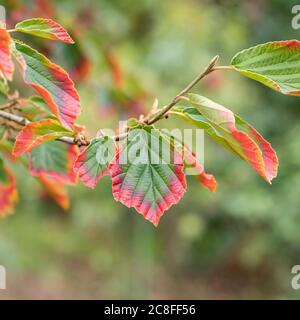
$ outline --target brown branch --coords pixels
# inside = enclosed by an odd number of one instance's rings
[[[4,118],[5,119],[16,123],[20,125],[25,126],[31,122],[25,118],[17,115],[13,114],[0,110],[0,118]],[[57,139],[56,140],[64,142],[70,144],[74,144],[80,146],[88,146],[90,143],[90,141],[86,140],[87,139],[81,140],[75,137],[62,137]],[[124,132],[114,136],[113,135],[112,139],[119,141],[127,137],[128,133],[129,132]]]
[[[173,99],[170,103],[154,114],[150,114],[147,118],[140,121],[142,124],[146,124],[151,125],[163,118],[167,116],[168,111],[174,106],[181,100],[185,98],[184,95],[188,93],[193,87],[199,83],[199,81],[212,72],[216,70],[231,69],[231,67],[224,66],[220,66],[216,67],[215,64],[217,63],[219,56],[215,56],[209,63],[205,69],[191,82]],[[23,126],[25,126],[31,122],[25,118],[2,110],[0,105],[0,117],[14,122]],[[80,146],[86,146],[90,144],[90,141],[77,137],[75,133],[73,137],[63,137],[56,140],[70,144],[74,144]],[[111,138],[117,141],[127,138],[128,132],[123,132]],[[5,105],[1,107],[6,108],[10,105],[9,104]]]
[[[25,126],[31,122],[26,119],[26,118],[13,114],[0,110],[0,117],[10,121],[14,122],[23,126]],[[77,143],[73,137],[64,137],[57,139],[57,140],[65,142],[69,144],[77,144]],[[88,141],[86,145],[90,144],[88,143]]]
[[[167,105],[153,116],[152,118],[148,119],[145,120],[145,123],[150,125],[153,124],[164,117],[170,109],[174,106],[181,100],[183,96],[187,93],[202,79],[207,75],[213,71],[216,70],[214,67],[218,60],[219,56],[215,56],[209,63],[205,69],[191,82]]]

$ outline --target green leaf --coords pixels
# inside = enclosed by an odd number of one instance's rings
[[[188,109],[182,111],[181,117],[185,117],[189,121],[202,128],[217,142],[249,163],[266,181],[270,182],[277,174],[278,164],[278,160],[275,152],[269,143],[251,126],[239,117],[235,115],[228,109],[204,97],[194,94],[187,94],[191,104],[195,107],[194,110]],[[176,114],[176,108],[174,113]]]
[[[193,175],[195,175],[202,186],[208,189],[212,192],[215,192],[217,188],[217,182],[215,178],[212,174],[207,174],[204,169],[202,165],[198,160],[196,155],[183,141],[172,135],[167,131],[160,131],[166,138],[176,149],[181,154],[186,168],[193,168]]]
[[[113,140],[107,136],[96,138],[91,141],[89,146],[85,150],[81,152],[75,163],[74,168],[75,172],[77,172],[81,181],[87,186],[91,188],[94,188],[98,182],[104,175],[109,174],[108,166],[113,159],[115,154],[115,146]]]
[[[236,54],[231,61],[231,66],[240,73],[245,76],[255,80],[275,90],[287,95],[291,95],[300,96],[300,41],[296,40],[288,40],[286,41],[276,41],[258,45],[242,51]]]
[[[37,36],[40,37],[52,40],[55,40],[71,44],[75,43],[74,42],[69,35],[65,29],[60,25],[51,19],[35,18],[33,19],[28,19],[16,24],[15,29],[16,31]]]
[[[21,106],[21,110],[20,111],[23,117],[27,118],[31,121],[37,121],[45,118],[49,118],[53,115],[52,114],[48,106],[42,98],[38,96],[33,96],[27,99],[19,99],[19,105]]]
[[[110,171],[112,178],[112,187],[114,198],[128,207],[133,207],[148,220],[156,226],[164,212],[174,204],[178,203],[186,190],[186,184],[183,166],[182,157],[168,144],[166,139],[161,135],[159,131],[152,126],[148,126],[141,129],[135,129],[129,132],[129,136],[123,144],[115,159],[110,166]]]
[[[37,176],[47,176],[64,183],[73,184],[75,183],[77,177],[73,170],[74,163],[78,155],[78,150],[77,146],[67,144],[63,142],[57,141],[49,141],[35,148],[31,151],[30,160],[30,166],[29,168],[32,175]]]
[[[80,101],[79,96],[72,81],[65,70],[53,63],[43,55],[37,51],[19,41],[15,40],[15,50],[14,48],[15,55],[23,70],[24,81],[38,91],[54,114],[62,124],[67,128],[73,128],[75,120],[80,112]]]
[[[239,156],[226,140],[210,123],[207,119],[203,117],[197,108],[188,106],[189,107],[181,106],[174,106],[169,112],[169,114],[173,114],[198,127],[204,130],[210,137],[212,139],[216,142],[221,145],[236,156]]]
[[[19,156],[24,153],[27,152],[43,143],[51,140],[55,140],[62,137],[67,136],[72,136],[73,132],[68,130],[62,126],[60,124],[57,120],[49,119],[44,119],[39,121],[30,123],[25,126],[19,133],[16,138],[13,151],[13,156]]]

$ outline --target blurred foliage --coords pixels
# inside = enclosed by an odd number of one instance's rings
[[[227,71],[209,76],[196,90],[231,109],[254,125],[272,144],[277,151],[280,162],[279,175],[272,186],[267,185],[249,166],[228,154],[207,138],[205,148],[206,171],[214,173],[220,184],[217,192],[212,194],[200,187],[193,177],[188,178],[188,191],[179,205],[168,211],[156,229],[135,212],[114,201],[110,191],[111,183],[107,177],[92,191],[79,184],[71,190],[72,206],[69,212],[61,212],[53,203],[41,199],[36,182],[26,174],[25,170],[14,165],[20,191],[20,203],[15,214],[0,222],[0,263],[8,269],[8,290],[0,293],[0,298],[237,298],[298,298],[300,293],[291,289],[291,266],[299,264],[300,224],[300,151],[299,98],[283,96],[235,73]],[[78,43],[74,48],[34,39],[27,37],[33,45],[50,54],[54,60],[69,70],[74,76],[82,98],[83,112],[78,122],[86,125],[92,135],[100,127],[115,127],[120,119],[148,110],[156,96],[162,106],[197,74],[214,55],[220,54],[220,64],[227,64],[237,51],[262,42],[296,38],[299,32],[291,28],[291,2],[283,0],[259,0],[243,1],[232,0],[196,1],[124,0],[108,1],[84,0],[80,1],[6,0],[9,28],[17,21],[34,16],[46,16],[54,18],[74,34]]]

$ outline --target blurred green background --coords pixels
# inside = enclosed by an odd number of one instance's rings
[[[280,162],[279,174],[272,186],[268,185],[245,163],[235,158],[206,137],[205,156],[206,171],[214,173],[220,186],[214,195],[201,187],[193,177],[188,177],[188,190],[181,202],[166,213],[156,229],[141,216],[112,199],[110,178],[105,177],[94,191],[86,188],[79,182],[77,186],[69,189],[72,205],[67,213],[51,202],[40,198],[36,181],[30,177],[24,168],[15,167],[20,198],[15,214],[0,221],[0,264],[7,268],[7,290],[0,292],[0,299],[55,299],[152,299],[156,298],[193,299],[300,298],[300,292],[291,288],[291,267],[300,262],[300,98],[283,96],[231,71],[211,75],[194,90],[226,106],[254,125],[272,144],[277,151]],[[248,1],[220,0],[210,1],[146,0],[36,1],[0,0],[6,8],[9,28],[17,21],[35,16],[52,17],[71,31],[78,43],[75,47],[24,37],[34,46],[47,53],[73,75],[82,98],[83,112],[78,122],[86,125],[92,135],[100,127],[117,127],[118,120],[149,109],[156,96],[161,105],[165,104],[197,74],[215,54],[220,54],[220,64],[227,64],[237,51],[266,41],[298,38],[299,32],[291,27],[293,1],[277,0],[254,0]],[[122,68],[122,79],[118,65]]]

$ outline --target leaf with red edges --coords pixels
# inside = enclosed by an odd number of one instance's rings
[[[71,184],[76,184],[77,176],[73,170],[73,167],[78,155],[78,147],[75,145],[70,145],[60,141],[49,141],[33,149],[30,154],[30,164],[29,168],[32,175],[37,176],[46,175],[64,183]]]
[[[66,128],[73,128],[75,120],[80,112],[80,99],[73,82],[68,75],[67,72],[57,65],[53,63],[43,55],[37,51],[19,41],[15,40],[16,57],[23,70],[24,81],[38,91],[54,114]]]
[[[198,160],[194,152],[193,152],[186,146],[184,146],[183,154],[184,156],[183,158],[185,163],[190,167],[191,167],[195,170],[195,174],[197,175],[198,180],[202,185],[204,187],[208,189],[212,192],[215,192],[217,188],[217,182],[215,178],[212,174],[207,174],[204,169],[204,168]]]
[[[13,156],[19,156],[24,153],[29,151],[43,143],[48,141],[55,140],[64,136],[72,136],[73,133],[60,125],[57,120],[49,119],[44,119],[39,121],[30,123],[25,126],[19,133],[16,138],[13,150]]]
[[[18,195],[16,190],[15,179],[15,178],[10,169],[4,165],[2,159],[0,159],[1,160],[0,169],[0,217],[3,217],[7,215],[12,213],[14,209],[14,207],[18,199]]]
[[[91,188],[94,188],[100,179],[105,175],[109,174],[108,165],[113,160],[115,153],[115,148],[114,141],[107,136],[97,138],[93,139],[88,147],[84,149],[78,157],[75,163],[74,167],[74,171],[78,174],[81,181],[87,186]]]
[[[66,30],[62,26],[51,19],[37,18],[25,20],[16,24],[15,29],[16,31],[36,36],[52,40],[56,40],[70,44],[73,44],[74,42]]]
[[[14,66],[11,55],[10,46],[10,36],[8,32],[4,29],[0,27],[0,70],[3,74],[8,80],[12,81],[13,74],[14,70]]]
[[[186,169],[186,170],[192,168],[192,172],[191,175],[196,175],[198,180],[202,186],[208,189],[212,192],[215,192],[217,188],[217,182],[215,178],[212,174],[207,174],[204,169],[202,165],[198,160],[196,154],[186,145],[181,141],[174,136],[165,131],[162,132],[170,142],[174,144],[177,150],[182,156]],[[185,173],[187,174],[187,170]]]
[[[265,169],[265,173],[268,180],[270,181],[275,177],[277,176],[277,172],[279,163],[276,153],[273,149],[270,143],[264,139],[260,133],[254,128],[241,118],[239,116],[235,115],[236,124],[237,128],[241,130],[247,134],[258,146],[262,153],[263,160]]]
[[[202,128],[217,142],[223,145],[234,154],[248,162],[264,179],[270,183],[272,179],[276,177],[278,166],[278,160],[275,152],[269,143],[252,127],[239,117],[235,115],[228,109],[204,97],[193,94],[188,94],[191,103],[195,108],[188,107],[187,112],[183,111],[185,117],[194,124]],[[192,117],[188,116],[191,112]]]
[[[57,204],[65,210],[69,209],[70,203],[67,190],[62,182],[52,177],[50,177],[44,174],[41,174],[38,178],[44,189],[46,195],[53,199]]]
[[[198,180],[202,185],[203,187],[208,189],[212,192],[216,192],[218,184],[214,176],[205,172],[204,168],[197,158],[197,155],[185,144],[179,139],[173,135],[169,135],[168,131],[163,130],[162,133],[170,143],[174,145],[176,149],[182,156],[185,166],[185,173],[187,174],[196,175]],[[193,171],[186,171],[191,169]]]
[[[27,119],[31,121],[38,121],[42,119],[49,118],[52,114],[48,106],[41,97],[37,96],[32,96],[32,97],[24,99],[18,99],[18,105],[20,108],[20,114]]]
[[[178,203],[186,190],[186,185],[185,176],[183,170],[183,164],[181,156],[175,151],[157,129],[151,126],[147,126],[142,129],[135,129],[129,132],[128,138],[121,147],[114,160],[110,165],[110,169],[112,178],[112,189],[114,198],[128,207],[133,207],[148,220],[156,226],[164,213],[168,209],[174,204]]]
[[[300,96],[300,79],[299,75],[300,69],[300,41],[296,40],[288,40],[286,41],[277,41],[261,44],[242,51],[236,54],[231,61],[231,66],[236,70],[243,75],[259,82],[271,88],[284,94]]]

